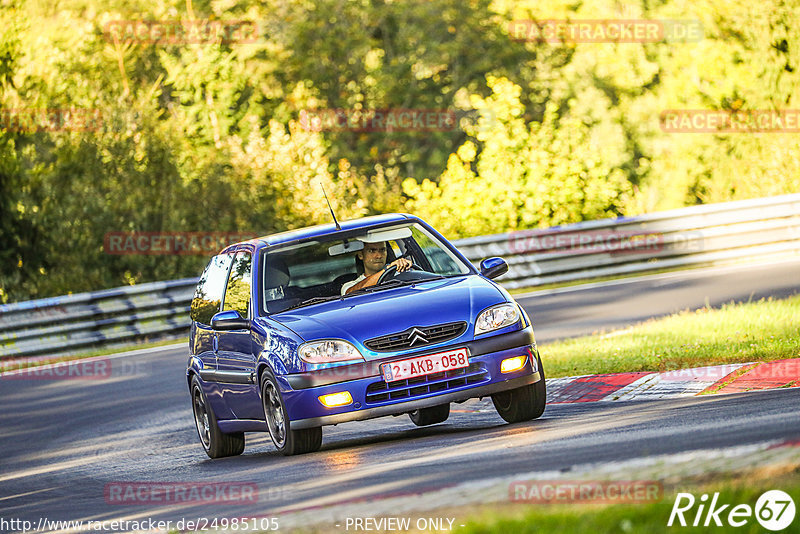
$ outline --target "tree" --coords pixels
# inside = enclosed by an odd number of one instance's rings
[[[403,183],[404,189],[410,199],[406,206],[409,211],[420,213],[448,235],[460,237],[555,225],[618,215],[632,190],[622,169],[608,162],[623,160],[624,146],[621,131],[612,136],[597,137],[591,129],[579,119],[565,113],[560,116],[554,104],[547,105],[542,121],[526,124],[522,117],[524,109],[520,101],[521,88],[504,78],[488,77],[488,86],[493,93],[485,99],[477,95],[470,97],[474,107],[482,112],[483,120],[469,131],[475,140],[468,140],[451,156],[438,184],[428,180],[419,185],[410,178]]]

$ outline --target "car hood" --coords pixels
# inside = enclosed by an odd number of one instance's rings
[[[414,326],[427,326],[464,320],[469,325],[463,337],[472,339],[476,314],[487,307],[508,301],[502,292],[491,282],[475,274],[461,277],[421,282],[414,285],[388,289],[309,306],[273,315],[273,319],[291,329],[307,341],[328,338],[341,338],[355,344],[367,359],[386,357],[387,353],[375,353],[364,347],[363,340],[403,331]]]

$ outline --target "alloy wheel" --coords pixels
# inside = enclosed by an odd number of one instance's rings
[[[195,420],[197,431],[204,448],[209,449],[210,445],[210,427],[208,413],[199,388],[195,387],[193,393],[194,401],[193,403]]]
[[[284,445],[286,437],[286,428],[282,405],[279,393],[271,382],[267,381],[264,386],[263,398],[265,415],[271,437],[276,447],[280,448]]]

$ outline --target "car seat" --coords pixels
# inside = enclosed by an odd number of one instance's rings
[[[290,276],[288,268],[284,259],[278,256],[268,256],[265,271],[264,292],[266,308],[269,313],[275,313],[286,309],[299,303],[300,299],[293,296],[289,287],[290,281]]]

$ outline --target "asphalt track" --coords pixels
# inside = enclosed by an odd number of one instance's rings
[[[697,309],[707,305],[716,307],[732,301],[741,302],[771,297],[783,298],[800,293],[800,260],[762,265],[744,265],[655,275],[532,293],[514,296],[532,316],[537,338],[540,342],[622,328],[655,317],[663,316],[686,309]]]
[[[0,378],[0,447],[0,518],[67,520],[72,519],[152,518],[176,521],[183,518],[263,515],[280,510],[297,509],[377,496],[417,493],[461,482],[534,471],[568,470],[577,464],[615,462],[657,455],[800,438],[800,388],[717,396],[640,402],[549,405],[542,419],[526,424],[506,425],[486,400],[455,405],[447,423],[427,428],[415,428],[406,417],[380,419],[325,428],[322,451],[288,459],[276,453],[266,435],[250,434],[244,456],[212,461],[205,456],[195,434],[184,376],[186,349],[151,349],[109,361],[113,372],[101,379],[41,380]],[[532,313],[539,342],[618,327],[676,310],[772,296],[783,297],[800,291],[800,261],[769,265],[664,275],[519,297],[519,301]],[[170,504],[155,502],[128,506],[108,501],[104,492],[110,484],[147,481],[164,483],[217,482],[253,483],[258,490],[258,503]]]

